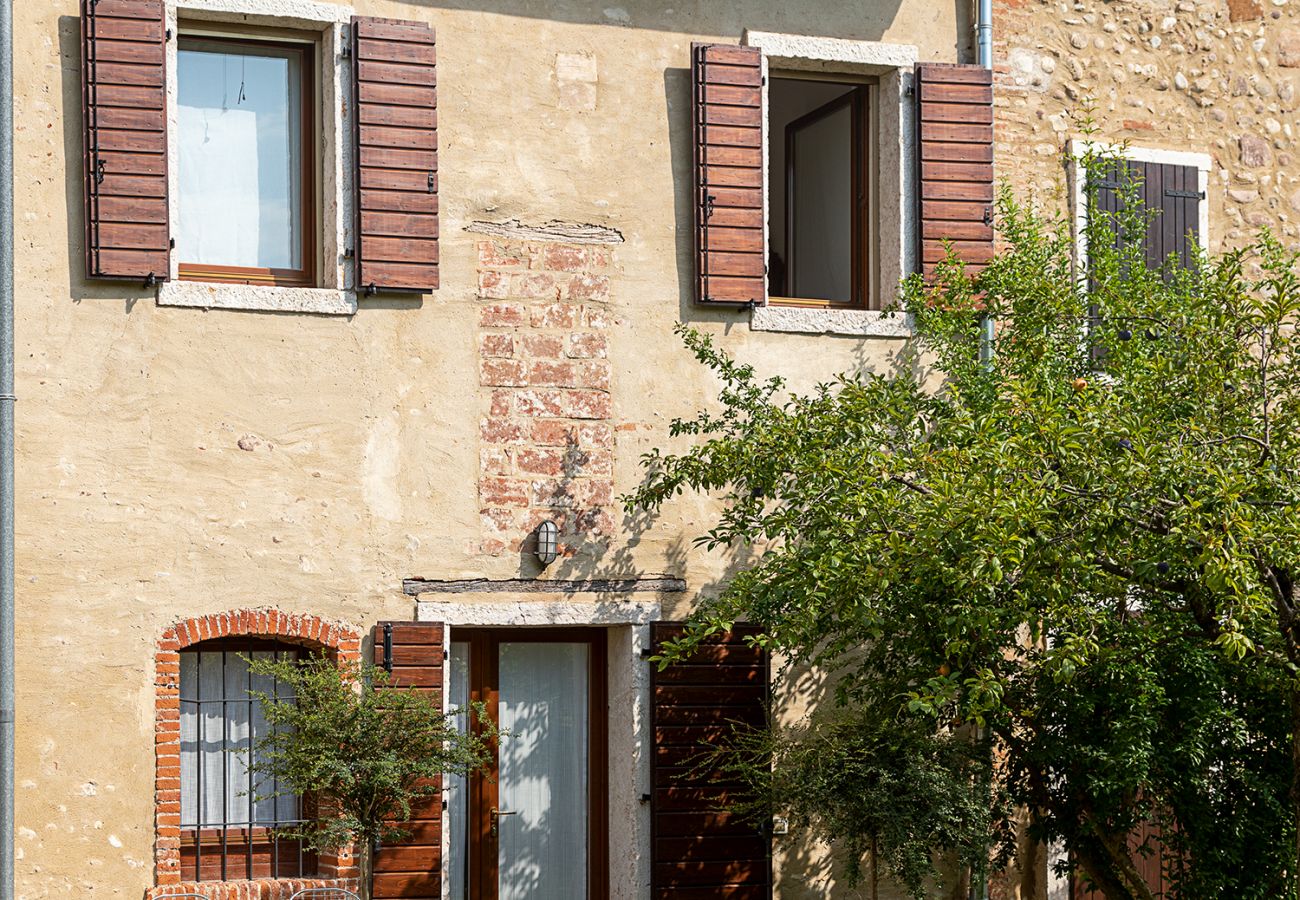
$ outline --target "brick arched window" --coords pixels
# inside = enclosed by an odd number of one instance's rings
[[[354,886],[357,873],[351,851],[315,858],[294,844],[275,840],[270,826],[287,823],[305,811],[292,803],[258,803],[235,785],[235,745],[248,743],[256,713],[239,684],[242,654],[324,651],[345,662],[359,658],[361,635],[351,628],[312,616],[292,615],[273,610],[242,610],[181,621],[162,634],[156,652],[156,885],[147,896],[167,895],[180,885],[216,900],[256,897],[260,900],[279,900],[306,886]]]

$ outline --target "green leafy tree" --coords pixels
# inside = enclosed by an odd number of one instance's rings
[[[1295,898],[1300,865],[1300,392],[1298,256],[1265,232],[1252,247],[1180,268],[1148,269],[1139,239],[1147,226],[1134,185],[1125,177],[1126,210],[1115,218],[1098,210],[1089,178],[1088,260],[1076,265],[1070,225],[1002,193],[997,206],[1005,251],[976,278],[950,259],[929,283],[913,277],[902,288],[901,310],[914,318],[915,339],[890,372],[848,375],[794,397],[717,349],[708,335],[681,328],[688,349],[721,380],[720,405],[672,425],[693,446],[680,454],[648,454],[646,481],[626,502],[630,509],[658,507],[686,489],[720,495],[718,519],[699,541],[712,549],[748,545],[756,558],[698,612],[694,627],[665,661],[709,631],[744,619],[764,626],[764,642],[795,664],[836,672],[839,713],[773,737],[773,773],[749,764],[756,790],[860,856],[882,830],[866,809],[849,814],[863,770],[957,765],[937,751],[946,734],[963,733],[993,762],[987,786],[974,772],[897,796],[925,824],[932,808],[968,810],[980,790],[1026,811],[1033,838],[1063,843],[1076,870],[1110,900],[1152,900],[1139,868],[1154,854],[1180,897]],[[987,833],[992,855],[1008,850],[1004,806],[985,800],[986,820],[976,830],[964,816],[908,834],[910,843],[878,847],[884,863],[920,896],[916,874],[932,875],[913,842],[971,857],[970,841]],[[980,319],[989,314],[998,323],[992,359],[980,359]],[[877,730],[862,741],[844,733],[844,716]],[[1090,156],[1086,170],[1115,172],[1115,161]],[[1138,844],[1139,825],[1153,820],[1159,834]],[[785,799],[766,790],[776,782],[790,789]],[[794,777],[813,763],[817,778]]]
[[[374,844],[400,842],[411,836],[407,824],[413,807],[438,792],[436,778],[448,774],[466,775],[485,766],[494,735],[475,708],[464,711],[484,724],[478,729],[457,729],[454,716],[443,713],[440,700],[417,688],[393,686],[389,672],[368,663],[339,662],[319,653],[302,660],[250,660],[250,670],[256,675],[273,677],[293,698],[289,700],[251,691],[260,702],[270,729],[253,747],[251,765],[256,785],[277,784],[277,795],[312,797],[319,815],[284,833],[316,851],[332,852],[353,844],[360,853],[362,900],[369,899]]]

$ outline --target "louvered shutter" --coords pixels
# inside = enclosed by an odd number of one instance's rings
[[[432,795],[412,810],[412,817],[407,827],[412,836],[408,841],[382,847],[374,858],[373,897],[377,900],[441,900],[442,799],[440,793]],[[441,623],[388,622],[377,625],[373,631],[375,664],[391,669],[394,685],[399,687],[414,686],[431,692],[441,707],[443,695],[444,627]]]
[[[719,304],[765,303],[766,297],[765,216],[763,181],[762,55],[758,48],[723,45],[694,44],[693,49],[694,164],[694,199],[697,266],[697,300],[702,303]]]
[[[920,267],[928,275],[946,255],[945,241],[949,241],[972,273],[980,270],[993,258],[993,95],[991,71],[977,65],[918,64],[915,71],[920,164]]]
[[[439,286],[436,65],[435,32],[422,22],[356,17],[352,19],[356,155],[356,289],[365,295],[383,291],[425,293]]]
[[[130,279],[150,283],[169,279],[170,268],[165,93],[166,42],[163,0],[82,0],[82,82],[83,98],[86,274],[88,278]]]
[[[1147,264],[1153,269],[1160,268],[1170,256],[1175,257],[1178,267],[1187,269],[1193,267],[1200,238],[1200,204],[1205,201],[1199,185],[1199,171],[1196,167],[1140,161],[1128,161],[1128,176],[1136,181],[1145,212],[1156,214],[1149,217],[1143,242]],[[1098,211],[1113,217],[1123,206],[1119,167],[1126,163],[1115,162],[1099,175],[1096,198]]]
[[[708,744],[716,744],[736,725],[761,727],[767,723],[769,670],[768,654],[745,643],[745,636],[757,633],[752,627],[738,626],[731,632],[710,638],[690,659],[652,673],[652,899],[701,900],[726,897],[730,900],[768,900],[772,887],[770,837],[725,809],[740,796],[741,785],[727,779],[724,773],[702,771],[698,760]],[[660,622],[651,624],[651,646],[656,653],[664,641],[682,636],[682,623]]]

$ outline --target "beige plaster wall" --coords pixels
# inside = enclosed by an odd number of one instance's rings
[[[1061,151],[1070,138],[1081,136],[1074,118],[1091,105],[1099,140],[1154,148],[1209,153],[1213,160],[1208,192],[1212,252],[1247,244],[1265,225],[1284,237],[1295,238],[1300,217],[1300,175],[1296,174],[1297,78],[1300,74],[1300,5],[1292,0],[1129,0],[1125,2],[1071,2],[1067,0],[998,0],[995,4],[995,57],[997,72],[997,165],[999,177],[1013,177],[1017,187],[1057,203],[1062,179]]]
[[[929,0],[806,2],[684,0],[680,3],[469,0],[406,3],[357,0],[357,13],[429,20],[439,33],[442,290],[421,300],[363,300],[355,317],[158,308],[151,292],[82,278],[81,147],[77,3],[72,0],[16,1],[18,312],[18,892],[25,900],[140,896],[153,877],[153,651],[158,634],[179,618],[262,605],[334,618],[366,629],[378,619],[414,619],[414,603],[399,589],[402,577],[505,577],[536,574],[526,557],[479,553],[479,424],[490,395],[478,378],[476,236],[464,230],[473,220],[573,221],[615,228],[625,237],[612,251],[610,299],[615,496],[637,483],[639,454],[666,441],[667,422],[708,402],[714,387],[669,334],[679,318],[707,327],[736,355],[803,387],[846,367],[887,365],[898,341],[749,332],[747,313],[696,310],[691,304],[688,64],[691,40],[738,41],[745,28],[917,44],[922,60],[955,61],[968,45],[966,3]],[[672,505],[642,532],[618,524],[610,540],[590,543],[547,574],[557,576],[670,572],[689,579],[689,599],[664,598],[668,613],[685,613],[690,596],[723,578],[729,561],[688,549],[710,518],[707,502],[689,497]],[[803,887],[793,875],[785,897],[824,896],[826,879]],[[590,60],[596,79],[565,77],[574,54]]]

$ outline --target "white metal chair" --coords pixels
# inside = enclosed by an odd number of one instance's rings
[[[302,889],[290,896],[289,900],[361,900],[355,892],[338,887],[313,887]]]

